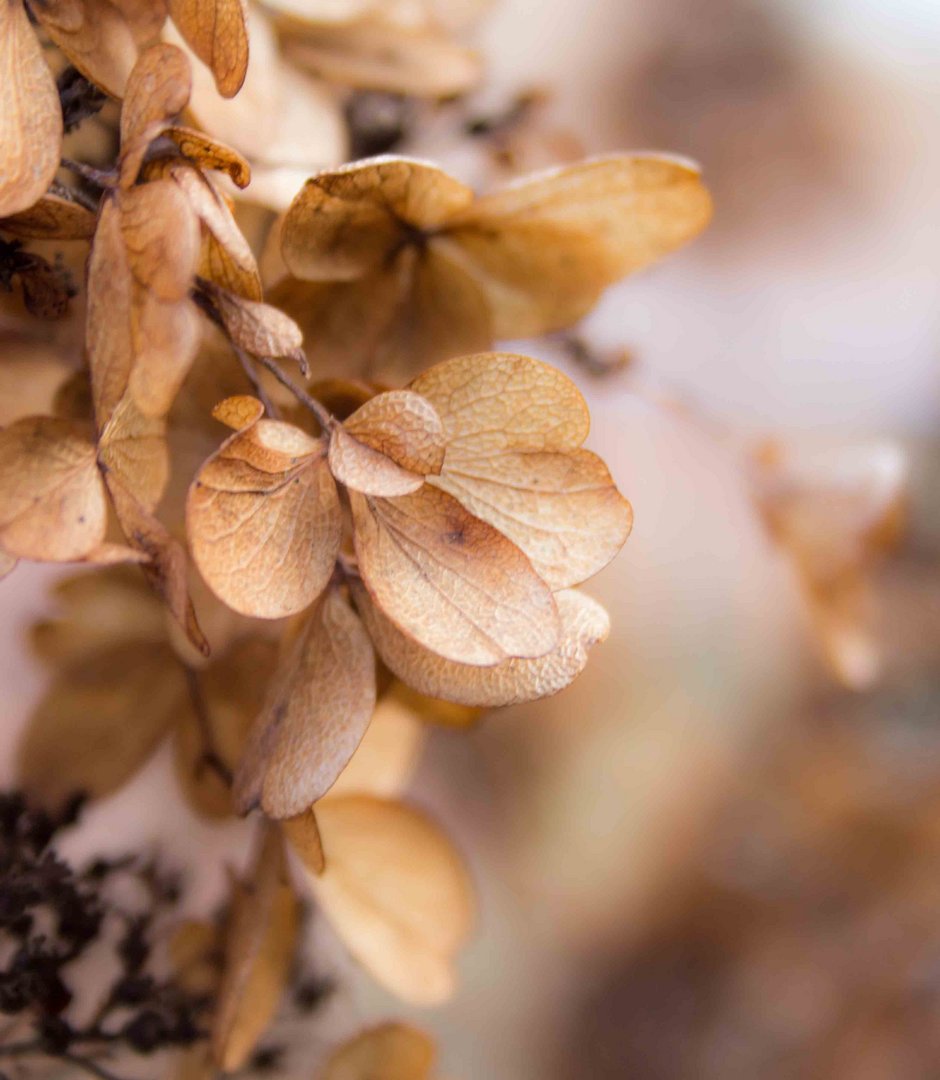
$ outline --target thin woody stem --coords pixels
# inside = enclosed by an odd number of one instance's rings
[[[264,367],[307,408],[313,413],[324,431],[330,430],[335,422],[331,414],[320,402],[315,399],[283,372],[279,365],[271,357],[259,356],[254,359]]]
[[[110,170],[101,170],[66,157],[62,157],[60,161],[61,166],[81,177],[100,188],[108,188],[113,187],[116,181],[116,174]]]
[[[268,416],[274,419],[280,419],[280,411],[278,407],[271,399],[260,380],[248,354],[233,342],[230,341],[232,348],[253,388],[256,395],[263,405]]]

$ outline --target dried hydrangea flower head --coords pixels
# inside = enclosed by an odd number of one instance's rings
[[[408,375],[436,361],[491,347],[495,340],[539,335],[569,326],[590,311],[606,287],[682,245],[703,229],[712,213],[709,197],[696,169],[681,160],[656,156],[614,156],[590,160],[530,177],[478,199],[468,187],[431,164],[399,157],[374,158],[312,177],[296,197],[281,225],[281,251],[289,276],[274,286],[271,301],[290,313],[304,329],[311,361],[316,369]]]

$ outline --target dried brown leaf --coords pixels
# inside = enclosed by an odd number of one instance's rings
[[[247,21],[247,7],[244,0],[167,0],[170,16],[184,38],[196,54],[212,70],[219,93],[228,98],[234,97],[241,88],[248,70],[249,44]]]
[[[342,522],[338,494],[327,464],[324,444],[289,424],[265,419],[258,420],[229,438],[200,470],[191,487],[187,503],[187,530],[193,557],[205,581],[221,600],[240,613],[263,618],[277,618],[303,610],[322,592],[332,574],[341,539]]]
[[[266,826],[250,872],[245,881],[236,883],[226,936],[224,971],[212,1028],[212,1049],[216,1066],[224,1072],[233,1072],[243,1067],[273,1017],[286,984],[298,937],[300,905],[287,880],[282,841],[277,829]]]
[[[247,299],[220,287],[216,286],[208,289],[216,309],[222,320],[229,338],[237,347],[254,356],[273,357],[286,357],[305,363],[301,347],[303,338],[301,330],[293,320],[275,307],[261,302]]]
[[[170,44],[160,43],[149,47],[140,57],[130,75],[122,107],[120,126],[121,148],[120,169],[122,187],[130,187],[135,183],[145,154],[151,142],[166,130],[172,121],[185,107],[189,100],[192,82],[189,61],[181,50]]]
[[[603,608],[594,600],[574,590],[562,590],[555,596],[561,624],[560,643],[547,654],[535,659],[510,659],[486,668],[444,658],[419,645],[384,616],[372,601],[362,584],[355,581],[351,585],[357,608],[381,659],[398,678],[421,693],[458,704],[477,707],[496,707],[526,702],[554,694],[568,686],[584,669],[591,647],[606,638],[609,630],[609,618]]]
[[[68,199],[50,193],[43,196],[32,207],[0,220],[0,230],[17,237],[25,239],[71,240],[89,240],[95,232],[96,216],[83,206]]]
[[[83,558],[103,541],[107,523],[107,503],[96,461],[96,451],[85,425],[73,421],[48,417],[34,417],[17,421],[0,432],[0,543],[8,555],[43,561],[69,561]]]
[[[363,89],[369,89],[422,97],[448,97],[468,92],[479,83],[483,67],[476,54],[460,46],[434,28],[394,26],[383,20],[366,18],[352,23],[336,24],[303,25],[300,32],[288,39],[285,55],[300,67],[328,81]]]
[[[405,1000],[420,1005],[436,1004],[450,996],[454,986],[453,961],[471,930],[474,914],[473,890],[463,862],[443,833],[421,813],[399,802],[358,795],[327,798],[316,808],[327,862],[322,875],[310,879],[318,901],[350,951],[382,985]]]
[[[349,281],[384,267],[391,252],[409,235],[409,228],[430,230],[440,227],[450,218],[470,205],[474,196],[470,189],[431,164],[405,158],[377,157],[313,176],[294,199],[281,227],[281,250],[288,269],[297,277],[312,281]]]
[[[449,222],[444,244],[487,294],[496,338],[533,336],[568,326],[589,312],[607,286],[678,248],[702,231],[711,217],[711,200],[696,168],[681,160],[649,155],[623,155],[590,160],[531,177],[482,198]]]
[[[153,511],[165,490],[169,472],[169,458],[165,435],[166,425],[163,417],[147,417],[137,407],[129,393],[121,400],[104,429],[99,440],[98,463],[103,472],[119,481],[147,511]]]
[[[437,1055],[434,1043],[424,1032],[404,1022],[386,1022],[364,1031],[342,1045],[330,1058],[318,1080],[430,1080]]]
[[[534,359],[504,353],[462,357],[437,365],[413,381],[412,388],[432,402],[440,413],[448,446],[444,469],[434,483],[455,497],[472,514],[490,523],[518,546],[553,590],[581,583],[605,566],[623,546],[632,526],[632,508],[616,489],[606,465],[595,455],[579,448],[590,424],[587,406],[574,384],[560,372]]]
[[[136,59],[137,51],[133,33],[121,11],[108,0],[40,0],[30,7],[49,36],[79,71],[112,97],[121,97]]]
[[[285,657],[266,704],[253,728],[235,783],[235,801],[242,813],[258,805],[272,818],[285,819],[301,814],[328,791],[357,748],[368,726],[375,704],[375,677],[373,649],[359,619],[336,589],[329,589],[310,614],[304,630]]]
[[[331,432],[329,455],[330,467],[336,479],[351,488],[368,495],[393,496],[408,494],[421,487],[427,475],[439,473],[443,464],[445,447],[443,427],[434,407],[418,394],[404,390],[379,394],[363,405],[341,425],[335,426]]]
[[[205,133],[189,127],[175,125],[166,129],[163,134],[174,142],[182,154],[200,168],[225,172],[237,187],[246,188],[251,178],[250,165],[241,154]]]
[[[45,807],[56,808],[77,792],[99,799],[119,789],[143,766],[174,721],[186,689],[179,668],[168,647],[147,643],[132,642],[113,646],[79,660],[59,675],[34,712],[18,751],[18,777],[26,793]]]
[[[453,497],[427,484],[417,493],[393,499],[374,498],[350,491],[356,553],[363,582],[382,611],[416,641],[444,658],[470,664],[493,665],[511,657],[538,657],[556,647],[559,634],[558,613],[550,590],[534,571],[524,553],[491,526],[468,513]]]
[[[15,0],[8,0],[0,6],[0,156],[0,217],[7,217],[29,208],[46,192],[59,165],[62,135],[62,118],[57,89],[23,5]]]
[[[199,260],[200,244],[198,220],[189,200],[176,184],[168,180],[157,180],[121,194],[119,201],[121,233],[131,271],[136,281],[160,300],[176,301],[187,298]]]

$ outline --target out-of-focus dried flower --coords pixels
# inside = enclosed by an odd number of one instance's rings
[[[335,1051],[317,1080],[430,1080],[437,1055],[433,1041],[423,1031],[402,1022],[387,1022],[357,1034]]]
[[[879,559],[897,543],[903,528],[907,473],[905,457],[898,446],[884,442],[821,444],[766,442],[755,455],[757,494],[760,508],[773,537],[793,559],[827,663],[840,681],[857,690],[874,684],[881,668],[871,574]]]
[[[274,286],[270,300],[293,315],[305,331],[309,355],[318,368],[339,363],[345,371],[411,372],[434,361],[491,346],[496,339],[535,335],[567,327],[588,313],[607,286],[684,244],[704,228],[711,214],[710,198],[694,167],[676,159],[652,156],[618,156],[587,161],[537,175],[476,200],[471,190],[434,166],[404,158],[374,158],[312,177],[296,197],[280,227],[281,251],[289,274]]]

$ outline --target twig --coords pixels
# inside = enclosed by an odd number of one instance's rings
[[[230,344],[238,359],[244,372],[251,383],[256,395],[263,405],[268,416],[274,419],[280,419],[280,411],[278,407],[271,399],[260,380],[249,356],[246,352],[230,340]]]
[[[100,188],[109,188],[114,186],[116,177],[113,171],[101,170],[63,156],[60,160],[61,167],[65,168]]]
[[[254,359],[273,374],[276,379],[296,397],[298,401],[312,412],[325,432],[330,430],[335,422],[330,412],[323,405],[295,383],[290,377],[286,375],[275,361],[271,357],[259,356]]]
[[[186,676],[193,708],[203,741],[204,749],[202,760],[206,766],[212,768],[228,787],[233,786],[234,778],[232,771],[223,761],[216,748],[211,722],[201,690],[199,686],[197,673],[191,668],[186,667]]]

